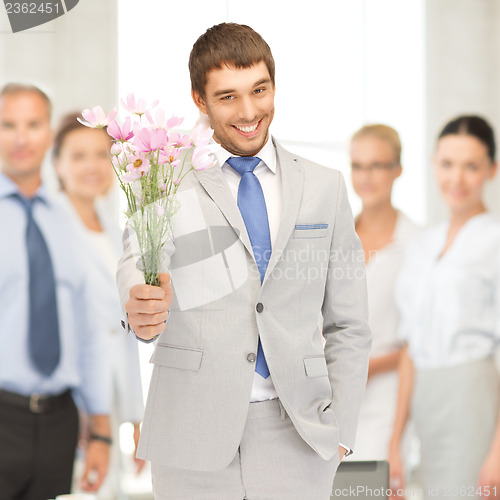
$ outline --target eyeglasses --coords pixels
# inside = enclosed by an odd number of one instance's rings
[[[351,163],[351,168],[353,172],[359,172],[366,171],[368,172],[389,170],[398,166],[399,166],[399,162],[395,161],[396,162],[380,163],[374,163],[367,165],[362,165],[355,163]]]

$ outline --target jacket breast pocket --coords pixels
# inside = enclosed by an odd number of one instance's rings
[[[302,224],[296,225],[293,234],[293,238],[298,239],[320,238],[324,238],[326,236],[328,228],[328,224],[319,223],[317,224]]]
[[[328,376],[328,370],[326,360],[323,356],[316,356],[312,357],[304,358],[304,364],[305,372],[308,377],[313,377]]]
[[[155,349],[151,358],[150,362],[156,365],[186,370],[197,371],[200,369],[203,353],[202,349],[189,348],[191,347],[176,346],[165,344],[158,344]]]

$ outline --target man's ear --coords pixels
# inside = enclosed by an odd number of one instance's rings
[[[202,114],[207,114],[207,108],[206,104],[204,100],[200,94],[194,90],[191,90],[191,92],[192,98],[195,104]]]

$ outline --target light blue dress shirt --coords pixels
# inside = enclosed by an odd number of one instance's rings
[[[0,388],[26,396],[36,393],[46,395],[55,395],[70,389],[75,390],[77,399],[81,399],[87,412],[91,414],[109,414],[109,395],[104,374],[105,358],[97,338],[100,333],[93,323],[92,313],[94,300],[91,281],[85,269],[74,229],[64,211],[52,202],[42,186],[36,194],[42,201],[34,202],[33,211],[34,217],[43,234],[50,251],[55,274],[61,348],[61,357],[59,365],[49,377],[42,376],[33,365],[28,353],[28,323],[29,319],[28,288],[29,279],[27,250],[25,242],[26,216],[24,209],[11,195],[19,192],[17,186],[4,174],[0,172],[0,222],[1,226],[0,253]]]

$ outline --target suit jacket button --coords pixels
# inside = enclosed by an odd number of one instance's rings
[[[258,302],[256,306],[256,310],[259,314],[260,313],[262,312],[264,308],[263,304],[259,302],[259,304]]]
[[[256,354],[252,352],[253,353],[248,353],[247,356],[247,360],[252,363],[256,361],[256,356],[257,358]]]

